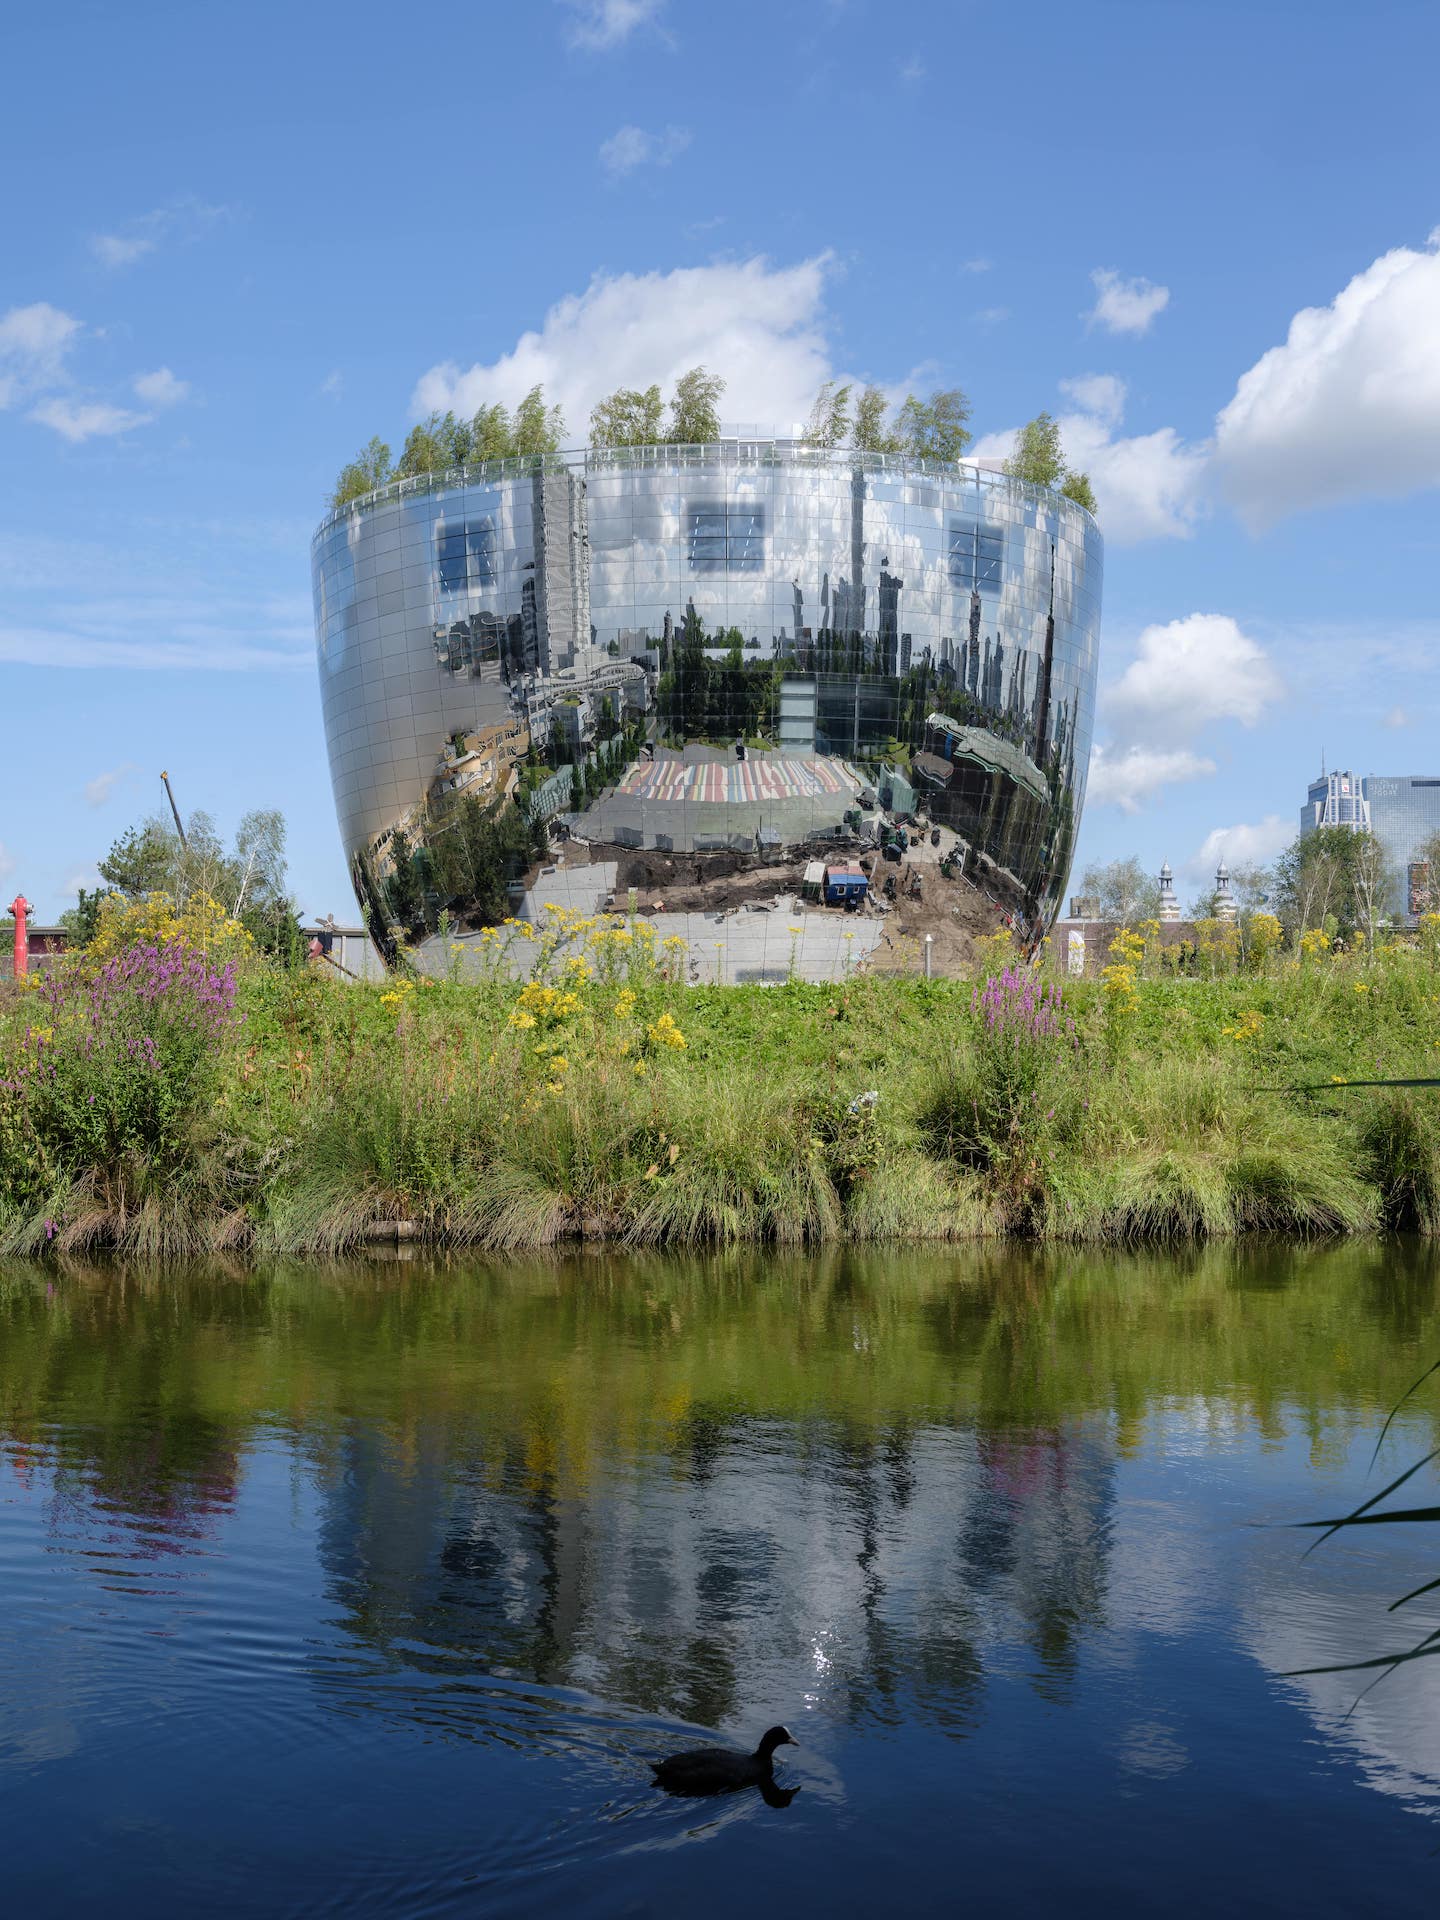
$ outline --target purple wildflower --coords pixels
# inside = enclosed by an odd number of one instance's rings
[[[1064,1038],[1078,1044],[1074,1021],[1064,1012],[1063,987],[1053,981],[1040,988],[1033,974],[1008,966],[1001,975],[989,977],[982,988],[978,987],[972,993],[972,1010],[983,1014],[987,1031],[992,1038],[1018,1044]]]

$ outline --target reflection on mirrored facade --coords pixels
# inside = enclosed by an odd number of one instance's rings
[[[1069,499],[980,468],[816,449],[785,440],[728,439],[706,447],[646,447],[513,460],[399,482],[333,513],[317,531],[312,554],[319,662],[332,780],[357,894],[382,934],[421,930],[446,909],[459,921],[502,918],[507,884],[563,828],[595,848],[799,859],[825,845],[863,845],[885,814],[922,816],[954,830],[966,873],[1035,932],[1049,923],[1064,892],[1083,800],[1098,657],[1102,547],[1093,519]]]

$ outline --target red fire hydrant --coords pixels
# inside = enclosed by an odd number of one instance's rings
[[[13,914],[15,922],[13,971],[16,978],[25,976],[28,971],[28,940],[27,917],[32,905],[20,894],[11,904],[9,911]]]

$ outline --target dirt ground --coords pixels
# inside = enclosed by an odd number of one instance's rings
[[[961,973],[972,961],[974,936],[999,931],[1004,924],[1000,912],[985,896],[962,880],[945,881],[935,867],[920,867],[922,894],[918,900],[905,893],[910,868],[899,869],[899,899],[894,911],[885,918],[882,942],[865,964],[870,972],[914,974],[924,971],[924,935],[932,935],[931,966],[936,977]]]
[[[626,910],[629,889],[635,888],[637,913],[645,916],[658,910],[712,912],[754,901],[769,901],[778,893],[800,893],[805,862],[798,860],[760,864],[754,855],[731,853],[669,855],[663,852],[567,841],[555,850],[569,868],[614,860],[618,871],[615,892],[617,910]]]
[[[873,972],[915,974],[924,970],[924,934],[932,934],[932,970],[936,976],[959,974],[971,963],[973,937],[996,932],[1003,924],[1001,913],[985,895],[965,881],[943,879],[938,864],[954,840],[947,832],[937,848],[926,839],[909,849],[899,866],[867,851],[861,862],[872,871],[872,888],[879,895],[888,876],[896,878],[898,898],[888,914],[882,914],[882,942],[865,964]],[[635,888],[637,912],[711,912],[801,891],[805,860],[759,864],[752,854],[679,855],[571,842],[556,850],[569,866],[607,859],[617,862],[616,903],[623,911],[630,886]],[[922,895],[917,899],[906,891],[912,872],[919,874]],[[805,911],[841,914],[841,910],[807,904]],[[877,917],[872,906],[865,917]]]

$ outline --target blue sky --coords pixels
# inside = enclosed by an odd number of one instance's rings
[[[919,1],[547,0],[463,7],[81,4],[6,17],[0,264],[0,886],[57,915],[118,831],[160,802],[159,770],[228,829],[251,806],[280,805],[291,823],[291,877],[304,912],[353,913],[331,802],[312,658],[307,544],[337,467],[375,431],[397,444],[426,403],[514,397],[538,377],[565,403],[577,442],[597,393],[704,361],[729,378],[725,417],[787,424],[828,374],[969,391],[984,452],[1042,406],[1064,416],[1069,451],[1092,471],[1108,536],[1099,754],[1077,860],[1168,857],[1192,892],[1222,844],[1233,865],[1284,845],[1321,752],[1359,772],[1435,771],[1440,364],[1440,151],[1432,110],[1440,21],[1430,0],[1212,0],[1003,7]]]

